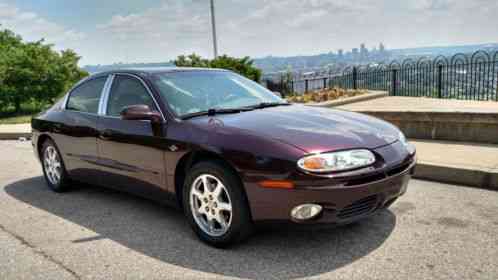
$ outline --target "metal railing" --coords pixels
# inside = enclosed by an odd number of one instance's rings
[[[449,58],[439,56],[431,60],[424,58],[417,60],[407,59],[400,63],[396,61],[386,64],[369,65],[356,67],[348,67],[341,74],[324,77],[306,79],[275,82],[267,84],[268,88],[275,91],[279,91],[285,94],[306,92],[320,89],[338,87],[348,89],[361,89],[389,91],[390,95],[401,96],[408,96],[463,99],[468,100],[491,100],[498,101],[498,51],[492,55],[484,51],[478,51],[470,55],[457,54]]]

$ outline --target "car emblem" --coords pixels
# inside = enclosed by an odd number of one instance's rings
[[[171,145],[170,147],[169,145],[169,150],[173,152],[176,152],[178,149],[179,148],[175,145]]]

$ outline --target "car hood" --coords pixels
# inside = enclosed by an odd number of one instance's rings
[[[390,144],[398,140],[399,130],[389,123],[366,115],[345,111],[301,105],[292,105],[267,108],[234,114],[222,114],[211,117],[196,118],[191,120],[199,125],[208,125],[217,130],[228,130],[232,133],[236,130],[258,136],[271,138],[294,146],[308,153],[313,153],[356,148],[362,148],[373,149]]]

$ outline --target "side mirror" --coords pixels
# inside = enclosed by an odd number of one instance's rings
[[[282,98],[283,97],[281,93],[277,91],[273,91],[273,95],[274,94],[279,97]]]
[[[148,120],[152,122],[153,123],[159,123],[163,120],[160,113],[156,111],[152,111],[148,105],[132,105],[124,108],[120,113],[122,119],[125,120]]]

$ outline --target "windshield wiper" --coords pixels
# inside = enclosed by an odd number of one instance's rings
[[[291,103],[281,102],[262,102],[258,104],[245,107],[243,108],[257,109],[261,109],[271,107],[282,106],[286,106],[291,105]]]
[[[228,114],[239,113],[245,111],[249,111],[253,109],[251,108],[224,108],[226,109],[221,108],[221,109],[216,108],[212,108],[210,109],[198,112],[187,114],[181,117],[181,119],[187,119],[200,116],[205,116],[205,115],[209,116],[213,116],[219,114]]]

